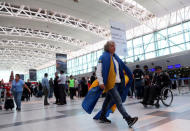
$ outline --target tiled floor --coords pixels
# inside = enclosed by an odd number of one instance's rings
[[[113,122],[110,124],[103,124],[96,121],[92,119],[96,113],[101,107],[103,99],[100,100],[95,108],[94,112],[90,115],[89,115],[82,109],[81,105],[82,99],[77,98],[71,102],[68,97],[68,104],[63,106],[59,106],[52,104],[54,100],[50,100],[50,106],[44,107],[41,99],[34,98],[32,101],[22,103],[22,112],[16,112],[15,110],[11,111],[0,111],[0,131],[134,131],[132,130],[139,131],[190,131],[190,94],[186,94],[174,97],[174,101],[171,107],[166,107],[161,104],[161,108],[157,109],[155,107],[151,107],[145,108],[134,99],[128,99],[124,104],[129,114],[133,116],[139,116],[139,121],[135,124],[133,128],[128,128],[127,124],[122,118],[119,112],[117,111],[108,118]]]

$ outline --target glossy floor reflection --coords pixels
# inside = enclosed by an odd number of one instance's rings
[[[124,105],[129,113],[133,116],[138,116],[139,120],[132,129],[128,128],[127,124],[122,118],[119,112],[117,111],[108,118],[113,122],[110,124],[103,124],[96,121],[92,119],[93,117],[101,107],[103,99],[100,100],[95,108],[94,112],[89,116],[83,109],[82,111],[81,105],[82,99],[77,98],[71,102],[68,97],[68,104],[63,106],[58,106],[52,103],[55,101],[52,98],[50,101],[50,106],[43,107],[42,99],[33,98],[33,100],[29,102],[24,102],[22,105],[22,112],[16,112],[15,110],[11,111],[0,111],[0,130],[3,131],[61,131],[59,130],[66,131],[133,131],[131,130],[140,131],[161,131],[165,130],[170,131],[189,131],[190,127],[189,122],[190,124],[190,94],[185,94],[183,95],[174,97],[174,101],[171,107],[166,107],[161,104],[161,106],[158,110],[154,107],[149,107],[145,109],[136,99],[129,98]]]

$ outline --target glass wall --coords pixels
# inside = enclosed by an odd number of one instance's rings
[[[95,51],[85,55],[74,58],[75,59],[68,60],[67,66],[68,70],[68,75],[75,75],[82,74],[86,73],[91,72],[95,69],[94,68],[97,64],[97,62],[103,51],[103,49],[100,50],[96,51]]]
[[[29,78],[29,74],[25,74],[24,76],[24,80],[26,83]]]
[[[40,80],[41,82],[44,77],[44,74],[47,73],[48,73],[48,79],[53,78],[54,80],[56,70],[56,66],[54,64],[53,66],[39,70],[37,72],[37,79],[38,83]]]
[[[130,62],[141,61],[147,59],[154,58],[158,56],[161,56],[170,54],[190,49],[190,21],[188,21],[188,22],[173,26],[156,32],[138,37],[127,41],[128,56],[126,58],[126,62]],[[98,64],[97,63],[99,57],[102,53],[103,49],[91,53],[68,60],[68,66],[67,64],[68,70],[68,74],[71,75],[75,75],[82,74],[93,71],[94,67]]]

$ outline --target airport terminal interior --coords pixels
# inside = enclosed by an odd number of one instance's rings
[[[190,131],[190,51],[190,0],[0,0],[0,130],[5,131],[120,131]]]

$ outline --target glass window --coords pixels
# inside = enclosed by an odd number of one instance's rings
[[[102,50],[98,50],[100,51],[97,51],[97,57],[99,60],[99,58],[102,54]]]
[[[176,53],[177,52],[184,51],[185,50],[185,46],[186,45],[183,44],[179,45],[171,47],[171,53]]]
[[[135,47],[142,46],[143,42],[142,44],[142,37],[140,37],[133,40],[133,46]]]
[[[144,60],[144,54],[140,54],[142,55],[138,55],[134,57],[136,59],[133,61],[140,61]]]
[[[179,25],[168,28],[168,34],[172,35],[173,34],[178,33],[176,32],[181,32],[182,30],[182,25],[181,24]]]
[[[92,60],[91,55],[91,54],[90,52],[87,56],[87,62],[90,62]]]
[[[165,49],[158,50],[158,52],[159,56],[168,55],[169,53],[169,48],[163,48]]]
[[[144,53],[143,52],[143,47],[141,46],[139,47],[134,48],[134,54],[136,55]]]
[[[82,57],[80,55],[79,60],[79,65],[80,65],[84,64],[82,62]]]
[[[190,28],[190,22],[185,22],[187,23],[183,23],[183,29],[186,30],[186,29],[189,30]]]
[[[149,44],[149,43],[154,41],[153,36],[153,34],[151,34],[143,36],[143,40],[144,44]]]
[[[154,43],[151,43],[144,46],[145,53],[146,52],[154,51],[155,50],[155,46]]]
[[[154,52],[148,52],[150,53],[146,53],[145,56],[146,59],[155,58],[156,57],[156,53]]]
[[[127,50],[128,52],[127,51],[128,56],[133,56],[133,49],[129,49]]]
[[[128,41],[127,42],[127,49],[132,49],[133,48],[132,41],[132,40]]]
[[[167,40],[162,40],[157,42],[158,44],[158,49],[160,49],[168,47],[168,43]]]
[[[165,30],[162,30],[155,34],[157,35],[157,40],[162,40],[166,38],[167,36],[167,29],[163,29]]]
[[[188,42],[190,41],[190,32],[186,32],[188,33],[185,33],[185,41]]]
[[[185,43],[184,42],[184,38],[183,34],[180,34],[169,38],[170,46],[177,44]]]
[[[188,51],[190,48],[190,42],[187,42],[186,44],[187,46]]]
[[[167,55],[171,53],[174,53],[179,52],[185,50],[185,45],[187,45],[187,49],[190,49],[190,22],[185,22],[187,23],[176,25],[178,26],[171,27],[167,29],[160,30],[160,31],[143,36],[137,38],[132,40],[127,41],[127,45],[126,43],[128,54],[126,61],[129,62],[140,61],[146,59],[155,58],[157,54],[159,56]],[[97,66],[97,62],[100,56],[102,55],[103,49],[101,50],[95,51],[85,55],[79,57],[72,60],[69,60],[67,65],[68,67],[68,73],[82,74],[86,72],[89,72],[93,70],[94,66]],[[49,72],[51,72],[52,77],[53,76],[55,71],[55,66],[47,69],[43,69],[39,71],[38,72],[38,76],[41,80],[43,77],[44,73]],[[143,49],[143,45],[144,43],[144,47]],[[184,31],[181,30],[184,29]],[[185,44],[183,43],[186,42]]]
[[[88,68],[88,72],[92,72],[92,68]]]
[[[134,62],[134,57],[128,57],[130,58],[126,58],[126,62]]]
[[[81,57],[83,58],[83,64],[87,63],[86,62],[86,55],[85,55]]]

